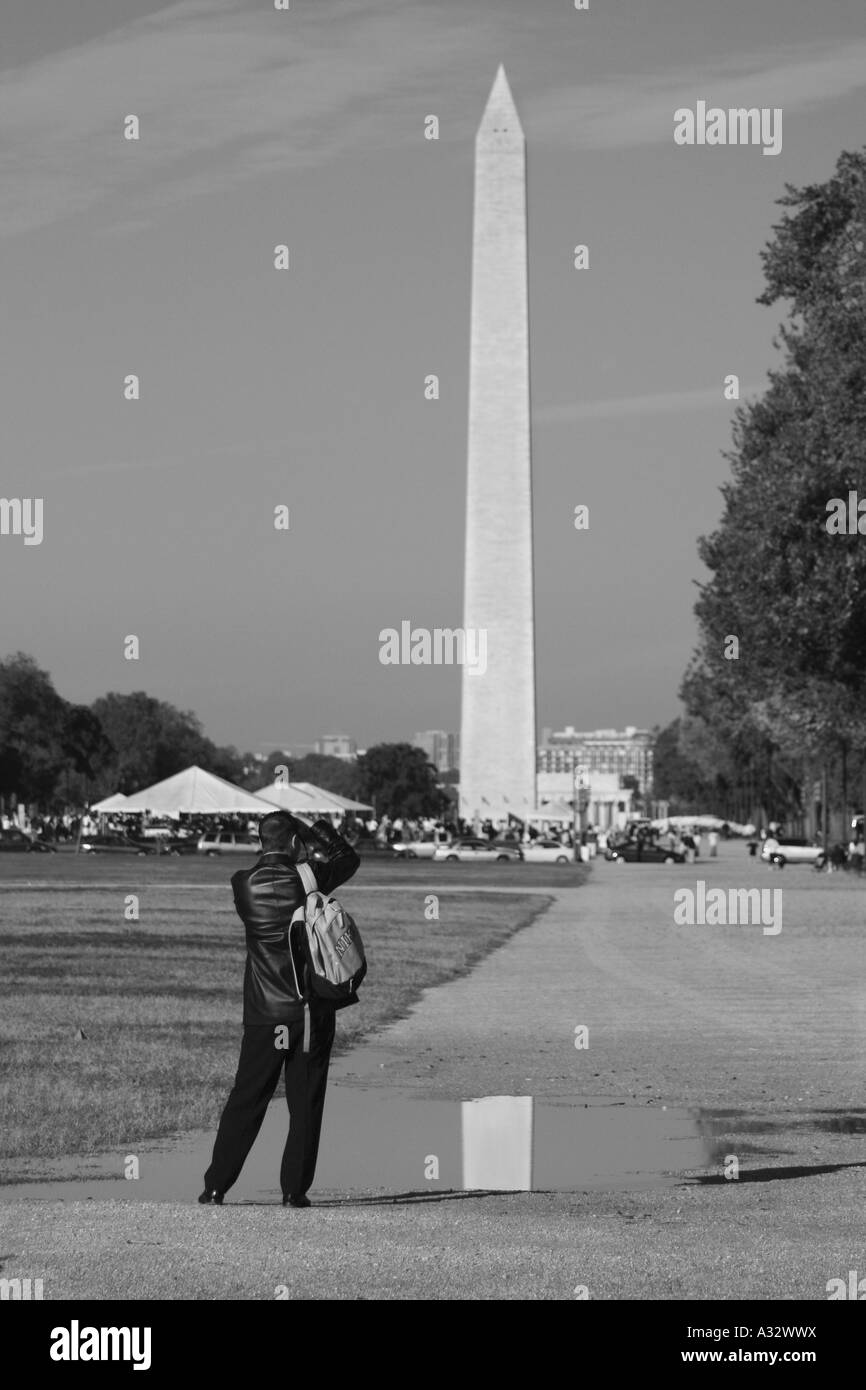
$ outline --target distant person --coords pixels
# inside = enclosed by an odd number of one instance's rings
[[[848,845],[848,867],[850,871],[859,873],[862,869],[862,852],[860,843],[856,835],[852,835]]]
[[[330,1056],[335,1030],[335,1008],[313,995],[309,1011],[309,1052],[304,1052],[305,1013],[302,1000],[305,962],[298,943],[290,938],[293,913],[306,899],[296,863],[308,862],[321,892],[329,893],[355,873],[361,861],[346,840],[323,818],[310,826],[283,810],[264,816],[259,831],[263,851],[253,868],[238,871],[232,878],[235,907],[245,926],[247,958],[244,980],[243,1038],[236,1078],[222,1115],[199,1203],[219,1205],[237,1179],[257,1135],[283,1068],[290,1126],[279,1173],[284,1206],[307,1207],[317,1159]],[[277,1030],[281,1024],[288,1028],[287,1047],[277,1047]]]
[[[715,829],[711,829],[708,834],[709,854],[711,858],[717,857],[718,851],[719,834]]]

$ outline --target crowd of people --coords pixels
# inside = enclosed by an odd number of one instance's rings
[[[533,840],[540,837],[554,839],[567,846],[575,844],[572,828],[568,826],[526,824],[513,818],[507,823],[494,824],[490,819],[465,820],[457,817],[407,817],[371,814],[367,817],[348,813],[327,817],[352,844],[368,841],[380,848],[420,841],[450,843],[459,838],[468,837],[514,841]],[[242,816],[185,816],[178,822],[145,821],[145,817],[116,814],[101,817],[84,808],[58,814],[25,816],[22,820],[5,813],[0,816],[0,829],[18,828],[35,838],[54,844],[69,842],[106,832],[122,834],[135,838],[142,836],[147,826],[150,834],[164,833],[183,838],[221,831],[255,835],[259,818]],[[580,838],[587,844],[597,839],[593,827],[589,825]]]
[[[682,854],[686,862],[691,863],[708,853],[708,858],[717,858],[719,838],[728,838],[725,834],[726,826],[722,826],[721,832],[713,827],[707,831],[698,826],[670,826],[665,830],[646,824],[633,824],[613,839],[635,840],[639,844],[652,844],[672,853]]]
[[[0,830],[19,829],[37,839],[53,844],[76,840],[82,824],[82,815],[67,811],[62,814],[44,816],[37,814],[24,818],[23,823],[5,812],[0,817]]]
[[[424,817],[391,817],[386,814],[379,818],[372,814],[366,819],[347,814],[335,827],[354,845],[366,839],[375,842],[380,848],[423,841],[450,844],[456,839],[469,837],[481,839],[515,842],[540,838],[553,839],[566,846],[573,847],[575,840],[571,826],[552,825],[545,828],[513,818],[497,825],[492,820],[479,817],[473,819]],[[596,834],[591,826],[583,834],[583,843]]]

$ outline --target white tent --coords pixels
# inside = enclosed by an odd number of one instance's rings
[[[129,812],[147,812],[152,815],[176,818],[183,813],[210,815],[265,814],[271,809],[267,802],[219,777],[196,766],[191,767],[128,797],[120,809]]]
[[[293,784],[316,798],[323,798],[332,803],[329,809],[349,811],[373,811],[373,806],[367,803],[362,803],[326,790],[306,782]]]
[[[338,795],[306,782],[288,784],[272,783],[258,789],[255,794],[275,806],[301,816],[305,814],[320,815],[348,811],[372,811],[371,806]]]
[[[705,814],[695,815],[676,815],[652,821],[652,825],[657,828],[663,828],[670,826],[682,828],[689,827],[712,829],[720,829],[725,822],[717,816]]]
[[[299,784],[270,783],[256,790],[256,795],[264,801],[270,803],[270,809],[278,808],[300,816],[309,815],[321,815],[335,809],[329,794],[323,793],[319,796],[314,796],[306,789]]]
[[[91,813],[103,814],[111,812],[118,812],[124,810],[127,806],[128,799],[123,793],[116,793],[91,806],[90,809]]]

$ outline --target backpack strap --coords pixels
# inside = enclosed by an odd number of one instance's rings
[[[295,865],[305,891],[306,895],[318,890],[318,885],[313,871],[308,864],[302,863]]]
[[[300,863],[295,866],[298,872],[306,897],[319,889],[314,873],[308,864]],[[308,1054],[310,1050],[311,1030],[310,1006],[309,1000],[304,999],[304,1026],[302,1050],[304,1054]]]

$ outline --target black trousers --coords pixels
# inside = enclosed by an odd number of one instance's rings
[[[204,1179],[206,1190],[225,1192],[235,1183],[257,1135],[282,1071],[285,1067],[285,1088],[289,1114],[289,1131],[281,1163],[280,1179],[283,1196],[305,1194],[313,1183],[318,1152],[330,1056],[335,1030],[335,1010],[324,1007],[311,1010],[310,1051],[303,1053],[303,1020],[286,1025],[245,1025],[236,1079],[220,1120],[212,1160]],[[288,1028],[288,1048],[278,1048],[281,1028]]]

